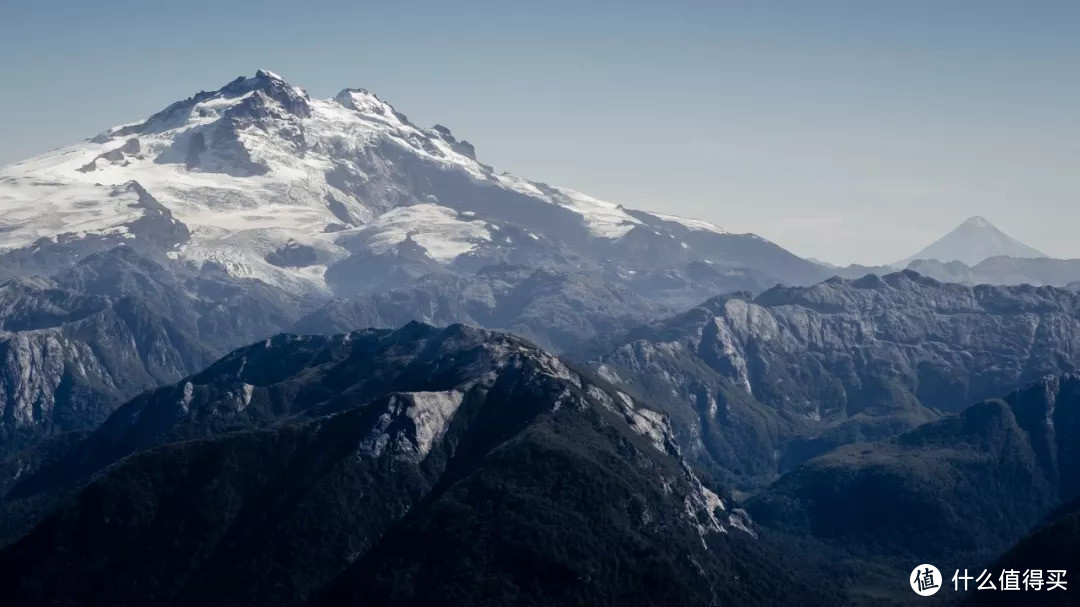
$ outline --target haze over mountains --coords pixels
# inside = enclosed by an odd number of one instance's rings
[[[0,596],[4,605],[421,605],[434,604],[642,605],[905,604],[911,567],[932,557],[944,568],[1037,560],[1048,530],[1070,531],[1075,524],[1080,356],[1080,294],[1075,260],[1052,260],[974,217],[897,268],[835,268],[805,260],[754,234],[732,234],[708,222],[624,208],[577,192],[497,172],[446,127],[420,128],[372,93],[353,88],[321,101],[265,69],[83,142],[0,170],[0,479]]]
[[[871,275],[857,280],[834,279],[806,288],[775,287],[756,297],[737,293],[718,296],[685,313],[634,329],[612,342],[592,364],[596,373],[668,414],[690,460],[742,488],[764,484],[810,458],[843,444],[892,436],[1040,378],[1080,370],[1080,300],[1074,292],[1051,288],[967,286],[940,283],[907,270],[881,277]]]
[[[1050,258],[1033,248],[1010,237],[982,217],[972,217],[924,249],[906,259],[887,266],[864,266],[856,264],[845,267],[827,266],[837,275],[848,278],[858,278],[869,273],[881,274],[900,269],[910,269],[945,282],[957,282],[967,284],[1037,285],[1066,286],[1080,280],[1080,260]]]
[[[685,273],[687,263],[704,262],[716,265],[714,284],[733,272],[761,289],[776,283],[808,284],[829,276],[830,269],[799,258],[756,236],[731,234],[708,222],[628,209],[575,192],[501,173],[477,160],[476,149],[443,126],[422,129],[376,95],[361,89],[344,89],[332,99],[315,99],[267,69],[174,104],[142,121],[108,129],[90,140],[0,169],[0,201],[6,210],[0,221],[0,276],[55,272],[87,254],[123,243],[198,267],[215,263],[232,276],[258,279],[291,292],[348,295],[401,286],[432,272],[472,271],[488,264],[505,263],[604,272],[615,281],[637,280],[641,271]],[[973,217],[918,253],[894,265],[899,269],[918,261],[959,262],[970,268],[993,256],[1027,260],[1046,256],[1000,231],[983,218]],[[973,271],[967,277],[1011,284],[1029,275]],[[690,305],[711,295],[703,289],[679,296],[678,305]],[[854,266],[839,271],[846,277],[868,268]],[[1063,284],[1080,279],[1068,271],[1069,280],[1038,284]]]
[[[975,216],[968,219],[951,231],[930,245],[896,265],[905,265],[916,260],[935,260],[945,262],[957,261],[973,266],[989,258],[1002,256],[1020,258],[1043,258],[1048,256],[1020,242],[1001,231],[984,218]]]

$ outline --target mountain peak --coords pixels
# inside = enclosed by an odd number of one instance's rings
[[[285,82],[284,78],[272,71],[267,69],[262,68],[257,70],[255,76],[256,79],[265,79],[274,80],[282,82]]]
[[[973,266],[990,257],[1003,256],[1022,258],[1035,258],[1046,257],[1045,254],[1013,238],[1005,233],[981,216],[974,216],[967,219],[944,236],[919,252],[897,264],[903,267],[916,260],[935,260],[943,262],[959,261],[969,266]]]
[[[272,91],[289,91],[292,95],[306,97],[306,92],[299,88],[291,85],[280,75],[268,69],[258,69],[252,77],[240,76],[215,91],[201,92],[188,100],[178,103],[188,103],[194,100],[202,101],[216,97],[234,97],[241,96],[254,91],[262,91],[270,95]]]
[[[801,282],[823,278],[822,270],[767,242],[730,236],[708,223],[630,209],[577,192],[505,174],[477,161],[474,145],[444,126],[421,128],[369,90],[348,87],[331,99],[314,98],[273,71],[262,69],[171,104],[143,121],[117,126],[88,141],[48,153],[0,171],[0,250],[32,247],[38,238],[63,236],[64,243],[107,238],[111,242],[141,240],[198,265],[220,263],[237,276],[255,278],[293,292],[371,289],[372,281],[357,279],[360,267],[394,284],[426,274],[511,262],[567,267],[569,250],[597,257],[596,272],[615,267],[646,271],[694,262],[744,265],[744,260],[775,268],[776,278]],[[134,180],[142,189],[116,189]]]
[[[988,220],[981,216],[972,216],[963,222],[960,226],[997,229]]]
[[[347,88],[340,91],[334,98],[338,103],[348,108],[363,113],[392,114],[396,111],[387,103],[378,97],[375,93],[363,88]]]

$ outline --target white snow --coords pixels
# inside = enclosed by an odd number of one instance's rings
[[[563,188],[554,188],[556,195],[552,197],[552,201],[581,215],[594,236],[612,239],[623,236],[641,222],[627,213],[617,204],[603,201],[579,192]]]
[[[195,103],[179,103],[145,123],[134,123],[106,131],[99,137],[0,169],[0,249],[23,248],[38,238],[72,234],[128,234],[124,225],[143,216],[135,194],[117,187],[135,180],[192,232],[191,240],[172,256],[198,264],[215,261],[236,275],[255,278],[296,291],[325,290],[325,267],[350,253],[340,243],[344,233],[327,229],[369,230],[371,247],[390,247],[411,236],[435,260],[446,263],[481,246],[515,246],[504,238],[494,244],[491,233],[498,228],[453,191],[413,191],[396,179],[403,161],[462,176],[478,185],[516,192],[543,205],[557,205],[577,214],[594,238],[614,241],[642,223],[618,205],[568,189],[551,187],[494,171],[460,152],[441,136],[413,125],[386,103],[368,91],[348,89],[329,100],[310,99],[302,89],[291,88],[310,109],[310,115],[293,114],[258,87],[263,78],[282,79],[270,70],[261,70],[260,77],[243,79]],[[319,250],[319,265],[296,269],[274,267],[265,257],[289,241]],[[266,110],[253,119],[245,117],[236,130],[226,118],[241,104],[256,104]],[[198,166],[188,169],[187,157],[197,134],[207,141]],[[708,222],[656,215],[691,228],[724,233]],[[523,223],[528,239],[543,242],[561,237]],[[245,156],[266,172],[252,172],[241,159]],[[95,160],[107,152],[113,160]],[[127,145],[135,139],[137,152]]]
[[[506,173],[502,173],[493,177],[502,185],[508,188],[527,195],[537,197],[545,197],[545,194],[534,184],[526,180]]]
[[[257,73],[261,73],[273,79],[284,81],[282,77],[276,73],[270,70],[263,68],[264,69],[259,69]]]
[[[142,210],[131,206],[139,201],[137,194],[115,187],[84,183],[71,184],[30,178],[0,177],[0,248],[13,248],[27,245],[41,237],[54,237],[62,233],[87,234],[118,233],[123,223],[142,217]]]
[[[491,226],[484,221],[473,220],[448,208],[432,204],[423,204],[393,209],[359,229],[339,233],[339,239],[356,234],[365,236],[370,250],[380,254],[402,243],[406,238],[410,238],[426,250],[429,256],[441,262],[448,262],[475,249],[478,243],[491,241]]]
[[[648,214],[665,221],[679,224],[692,230],[706,231],[718,234],[728,234],[725,230],[709,222],[701,220],[684,218],[672,215],[664,214],[653,212],[648,212]]]

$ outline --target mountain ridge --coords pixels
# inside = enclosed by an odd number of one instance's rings
[[[715,604],[719,597],[736,602],[778,600],[787,592],[827,598],[787,565],[777,548],[758,539],[746,514],[708,487],[682,459],[663,418],[622,393],[516,337],[458,325],[440,329],[413,322],[397,330],[373,330],[329,337],[284,335],[235,351],[196,375],[133,400],[89,437],[80,457],[99,468],[31,532],[0,552],[0,581],[7,604],[145,605],[150,604],[248,605],[355,604],[360,598],[380,604],[423,604],[467,597],[472,604],[542,603]]]
[[[636,211],[577,192],[501,173],[477,161],[474,147],[442,126],[422,129],[380,98],[364,89],[345,89],[331,99],[316,99],[266,69],[251,77],[240,77],[214,91],[205,91],[171,105],[140,122],[114,127],[87,141],[0,168],[1,247],[17,257],[9,263],[0,255],[0,272],[22,272],[24,256],[35,255],[36,273],[49,273],[83,256],[82,249],[129,243],[198,267],[212,262],[236,277],[256,278],[292,292],[349,293],[397,285],[421,274],[443,271],[468,272],[493,263],[525,263],[552,268],[623,272],[648,270],[700,262],[757,269],[767,281],[806,282],[824,277],[820,268],[759,237],[729,233],[711,223],[645,211]],[[378,278],[379,266],[406,266],[402,275]],[[162,228],[172,229],[173,237],[161,237]]]
[[[1029,533],[1054,511],[1075,509],[1080,467],[1080,452],[1073,446],[1080,431],[1080,376],[1073,374],[1048,376],[1000,397],[975,403],[961,411],[886,440],[848,445],[806,462],[748,500],[746,506],[760,526],[779,532],[788,538],[811,538],[819,559],[852,559],[876,564],[859,570],[855,596],[863,597],[857,604],[880,605],[880,593],[909,597],[907,585],[898,583],[916,562],[932,562],[945,572],[986,567],[996,574],[1008,565],[1063,568],[1076,558],[1066,547],[1075,537],[1075,519],[1055,530],[1063,537],[1037,535],[993,564],[994,558]],[[1055,549],[1054,557],[1040,560],[1037,546]]]
[[[1050,287],[968,286],[942,283],[907,270],[884,276],[871,275],[855,280],[834,278],[810,287],[774,287],[755,297],[747,293],[717,296],[686,312],[639,327],[608,340],[588,364],[600,376],[667,413],[689,459],[719,477],[753,488],[809,458],[844,444],[890,437],[985,398],[990,398],[1050,373],[1076,372],[1080,341],[1080,302],[1075,291]]]

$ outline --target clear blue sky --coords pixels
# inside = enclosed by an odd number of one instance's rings
[[[340,0],[209,2],[9,0],[0,6],[0,165],[145,117],[169,103],[265,66],[322,98],[348,86],[370,88],[422,126],[440,122],[476,144],[480,160],[528,178],[575,188],[632,207],[661,210],[708,219],[732,230],[757,232],[801,254],[836,262],[886,262],[906,257],[970,215],[983,215],[1007,232],[1055,256],[1080,257],[1080,7],[1077,1],[918,0],[687,2],[360,2]]]

